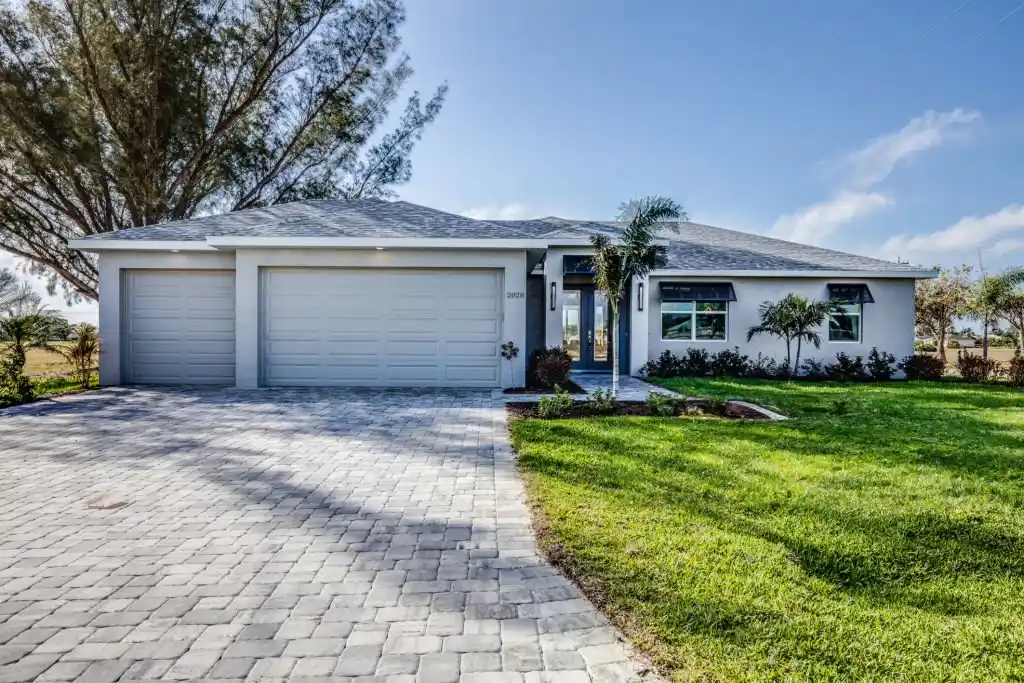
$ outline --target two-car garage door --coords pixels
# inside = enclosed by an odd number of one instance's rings
[[[261,272],[262,326],[261,334],[262,382],[269,386],[494,386],[499,384],[500,305],[501,277],[497,270],[441,270],[312,268],[267,268]]]
[[[351,269],[339,268],[264,268],[260,275],[259,383],[269,386],[441,386],[492,387],[500,385],[501,272],[492,270]],[[235,279],[232,271],[138,271],[126,271],[123,282],[122,382],[140,384],[233,384],[235,376]]]

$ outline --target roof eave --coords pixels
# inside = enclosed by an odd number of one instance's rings
[[[115,251],[215,251],[215,249],[204,241],[192,240],[136,240],[94,239],[85,238],[68,240],[69,248],[86,252]]]
[[[657,269],[650,272],[651,277],[758,277],[827,278],[865,279],[870,278],[893,279],[930,279],[938,276],[938,272],[934,270],[857,270],[823,269],[793,270],[761,269],[752,270],[734,269],[703,270],[691,269]]]

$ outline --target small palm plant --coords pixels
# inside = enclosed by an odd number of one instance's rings
[[[836,302],[815,300],[791,293],[776,302],[764,301],[759,308],[760,324],[749,328],[747,334],[747,341],[758,335],[765,334],[782,338],[786,344],[786,369],[790,375],[796,374],[799,365],[802,343],[806,341],[820,349],[821,339],[815,328],[819,328],[830,314],[842,314],[842,309]],[[796,357],[791,361],[792,341],[796,341]]]
[[[612,349],[619,338],[619,305],[634,279],[638,280],[647,276],[665,251],[665,247],[653,244],[657,227],[664,221],[686,220],[686,215],[678,203],[671,199],[659,196],[653,196],[627,203],[620,214],[620,219],[627,221],[619,242],[614,244],[610,236],[603,234],[593,236],[591,240],[594,250],[592,259],[595,271],[594,285],[603,292],[609,304],[612,326]],[[613,352],[612,397],[617,396],[619,388],[619,352]]]
[[[48,341],[51,329],[51,318],[45,311],[25,314],[0,317],[0,345],[6,347],[0,361],[0,402],[15,403],[30,401],[34,396],[34,389],[31,382],[24,374],[27,350],[31,348],[49,348]]]
[[[100,345],[98,330],[95,326],[87,323],[82,323],[73,327],[74,339],[69,345],[54,345],[47,348],[63,357],[72,367],[75,375],[84,390],[88,388],[92,373],[92,369],[95,367]]]

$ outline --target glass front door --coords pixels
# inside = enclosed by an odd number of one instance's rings
[[[611,337],[611,321],[610,310],[605,294],[591,289],[565,289],[562,301],[562,318],[563,346],[573,358],[573,368],[580,370],[598,371],[611,369],[613,348]]]

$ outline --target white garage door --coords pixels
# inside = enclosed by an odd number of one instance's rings
[[[268,268],[262,270],[262,351],[264,384],[283,386],[469,386],[493,387],[499,385],[500,292],[502,287],[500,271],[381,269]]]
[[[235,296],[233,271],[125,271],[123,301],[123,382],[135,384],[200,384],[233,385],[235,374]]]

